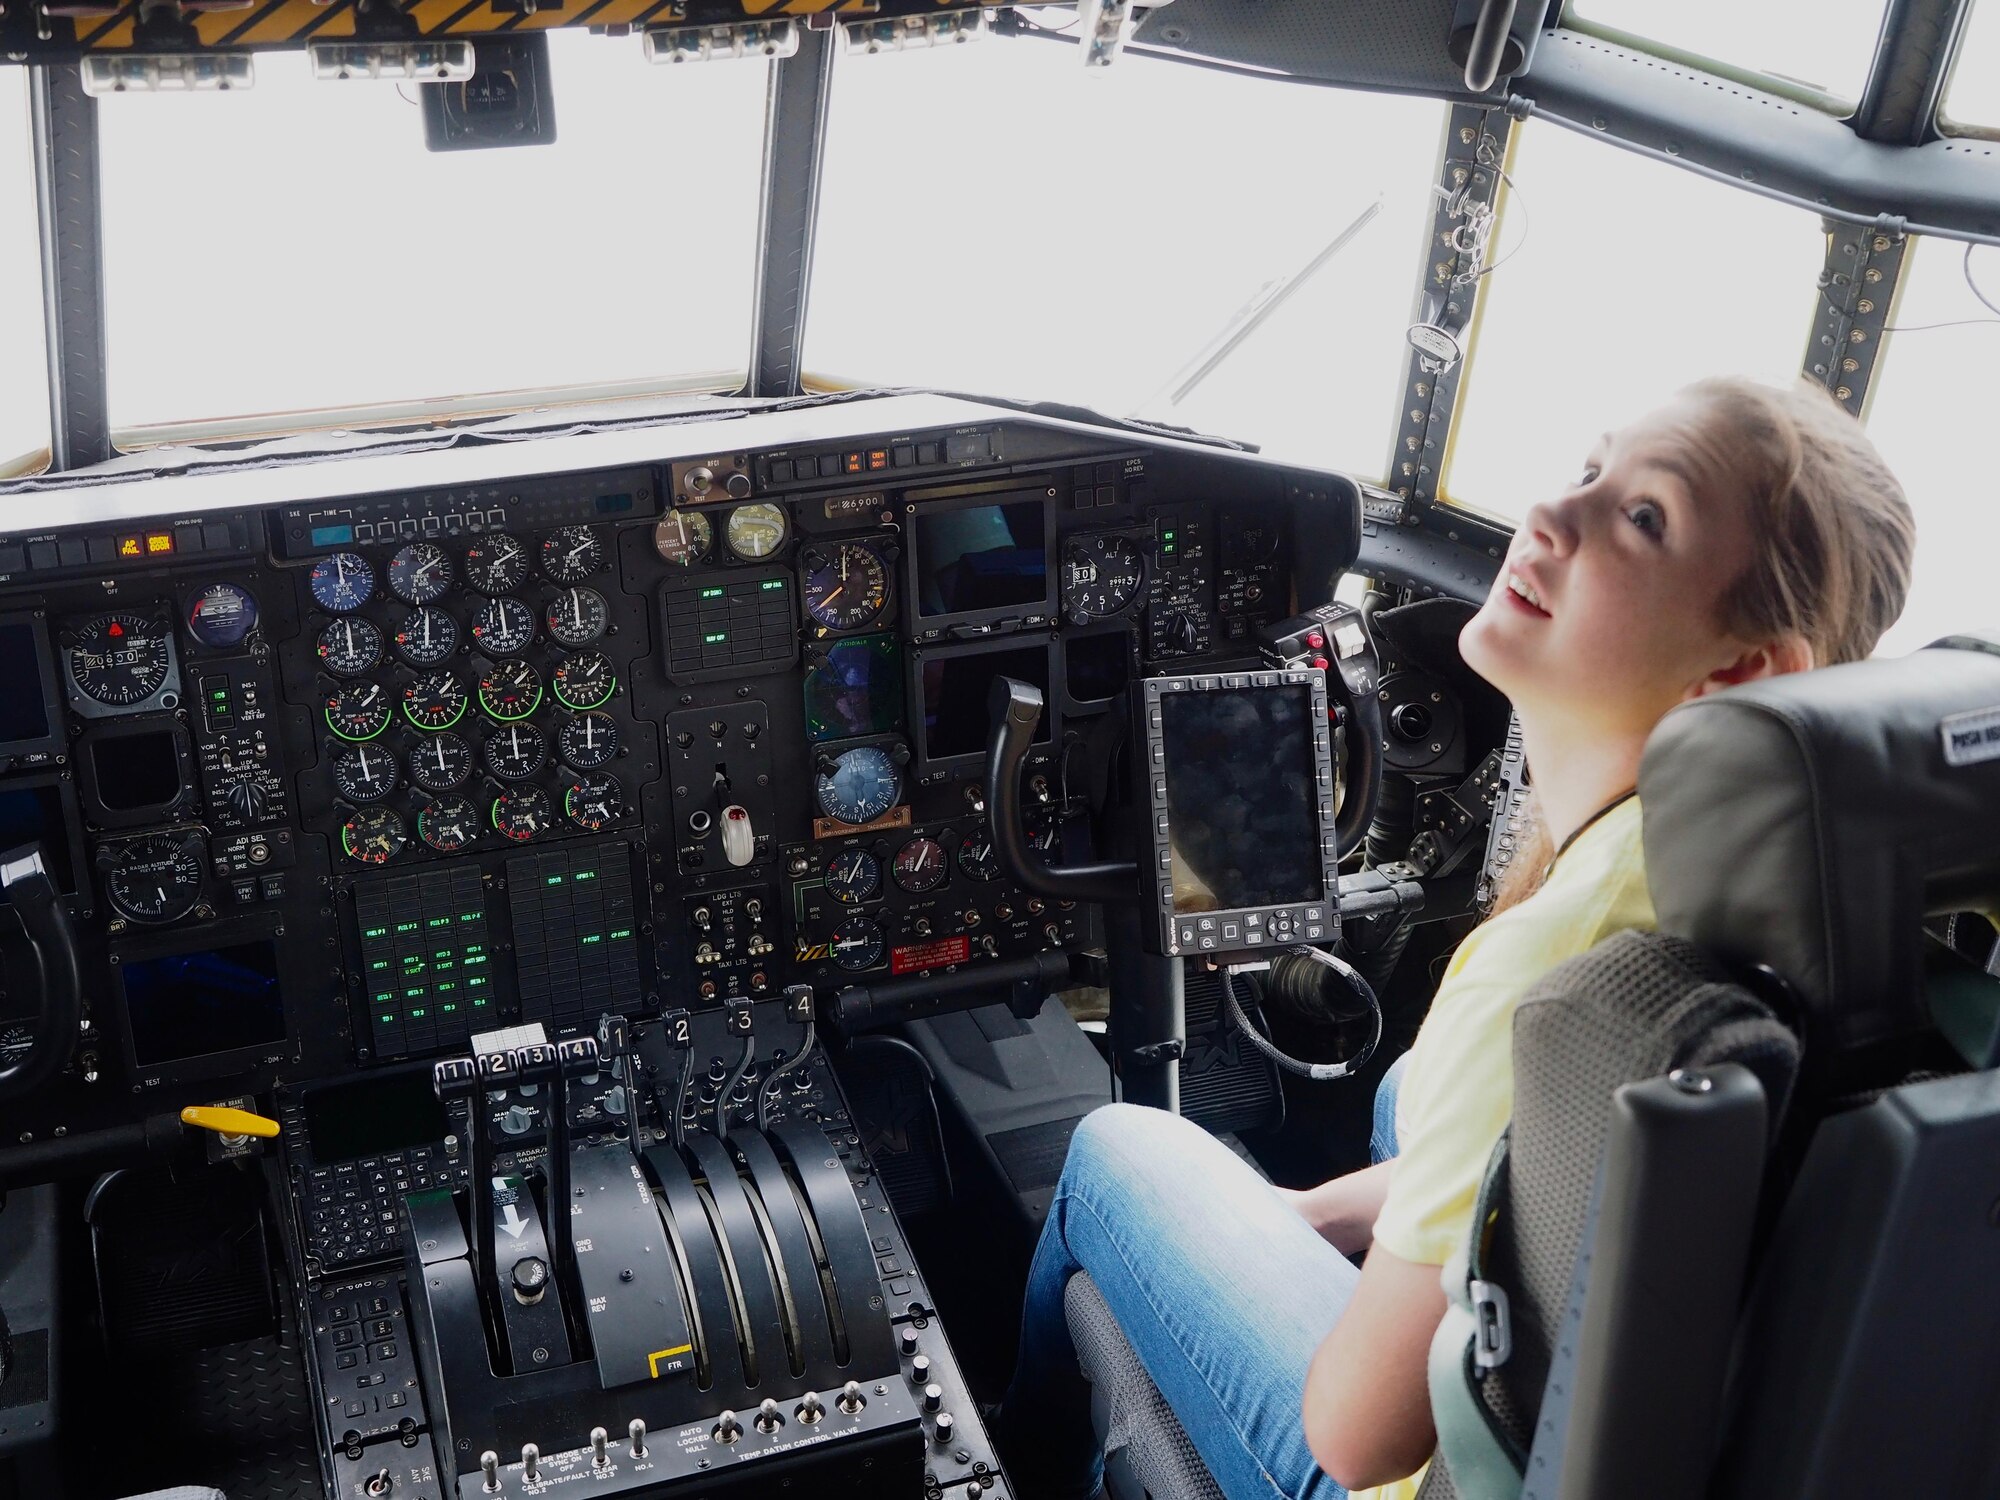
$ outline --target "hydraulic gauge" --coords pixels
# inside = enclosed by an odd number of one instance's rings
[[[530,565],[529,550],[519,539],[504,531],[482,536],[467,549],[464,562],[466,580],[473,589],[489,596],[503,594],[519,586],[527,577]]]
[[[394,639],[398,652],[413,664],[427,666],[442,661],[457,648],[459,637],[458,626],[451,616],[440,610],[426,606],[415,609],[397,629]]]
[[[586,776],[566,790],[564,800],[564,813],[571,823],[590,832],[597,832],[623,818],[627,812],[622,792],[616,780],[606,776]]]
[[[588,527],[573,526],[560,529],[546,536],[541,545],[541,569],[549,579],[560,584],[579,583],[601,570],[606,560],[603,543]]]
[[[390,808],[377,805],[360,807],[344,823],[341,834],[342,847],[347,856],[359,862],[374,865],[387,864],[407,846],[407,834],[401,816]]]
[[[154,924],[176,921],[192,910],[201,896],[203,863],[198,836],[183,834],[157,834],[126,844],[115,857],[106,875],[107,891],[112,906],[129,921]]]
[[[961,873],[974,881],[989,882],[998,878],[1001,872],[989,833],[983,827],[967,835],[961,840],[958,851],[958,862]]]
[[[616,756],[619,738],[616,722],[607,714],[599,712],[585,712],[567,720],[558,732],[557,748],[562,760],[577,770],[593,770],[607,764]]]
[[[506,781],[526,780],[540,770],[547,760],[547,741],[540,731],[531,725],[515,723],[494,731],[485,741],[484,754],[487,767],[496,777]]]
[[[388,566],[388,582],[391,592],[408,604],[428,604],[442,597],[451,588],[452,574],[450,559],[440,546],[431,541],[407,544],[395,553]]]
[[[903,845],[896,854],[892,869],[892,875],[897,885],[907,892],[921,894],[937,888],[949,875],[949,858],[946,851],[936,840],[926,837],[918,837]]]
[[[472,636],[482,651],[494,657],[514,656],[527,649],[534,639],[536,624],[534,613],[526,604],[512,597],[500,597],[487,600],[476,613],[471,630]]]
[[[77,689],[88,698],[110,707],[131,707],[153,697],[165,686],[172,664],[170,644],[164,623],[135,612],[117,612],[92,618],[80,626],[65,651],[69,673]]]
[[[423,674],[406,686],[403,693],[403,711],[406,718],[414,727],[427,731],[441,731],[455,724],[463,715],[469,703],[469,696],[462,682],[450,670],[440,669]]]
[[[856,905],[877,894],[880,888],[881,867],[879,861],[865,849],[849,849],[836,854],[828,863],[825,872],[825,888],[838,901],[846,905]]]
[[[320,631],[316,652],[328,671],[340,676],[355,676],[372,670],[381,660],[384,642],[382,634],[375,625],[363,618],[349,617],[330,622]]]
[[[395,789],[398,781],[398,758],[387,747],[362,742],[342,752],[334,761],[332,770],[334,782],[340,794],[351,802],[366,803],[379,801]]]
[[[617,686],[613,663],[601,651],[587,650],[568,657],[556,667],[553,676],[553,690],[560,703],[574,712],[598,708],[611,699]]]
[[[746,561],[758,561],[771,555],[783,545],[789,535],[789,523],[783,506],[769,502],[758,502],[741,506],[731,511],[725,523],[725,541],[731,552]]]
[[[445,732],[430,736],[409,753],[409,777],[418,787],[431,792],[446,792],[462,786],[470,777],[473,765],[471,748],[463,738],[454,733]]]
[[[212,649],[232,649],[242,644],[259,621],[256,600],[245,589],[233,583],[219,582],[202,589],[190,603],[187,619],[188,633],[197,643]]]
[[[491,822],[496,830],[512,842],[525,842],[547,831],[552,825],[554,817],[553,803],[548,793],[539,786],[521,786],[509,789],[493,802],[491,812]]]
[[[459,852],[475,843],[481,832],[478,810],[470,800],[460,794],[437,797],[417,814],[417,832],[423,843],[437,852],[447,854]]]
[[[540,676],[533,666],[523,661],[512,660],[496,663],[478,682],[478,697],[482,709],[494,719],[506,722],[527,718],[540,703],[543,691]]]
[[[844,970],[859,971],[874,967],[881,962],[884,949],[883,931],[872,918],[856,915],[845,919],[832,930],[830,950],[835,963]]]
[[[888,573],[881,554],[871,545],[850,541],[826,548],[817,545],[806,548],[800,556],[805,610],[814,621],[829,630],[850,631],[868,626],[880,617],[888,602]]]
[[[564,646],[580,646],[596,640],[605,633],[609,623],[608,605],[602,594],[589,587],[571,587],[563,591],[546,609],[544,620],[550,635]]]
[[[713,527],[707,516],[700,511],[675,511],[669,513],[658,522],[654,531],[654,545],[660,557],[669,563],[687,566],[707,556],[713,541]]]
[[[1145,580],[1144,561],[1135,543],[1127,536],[1103,533],[1071,538],[1066,545],[1062,570],[1062,596],[1064,609],[1071,623],[1081,624],[1121,612],[1135,600]]]
[[[337,552],[321,559],[312,566],[308,581],[311,594],[320,607],[332,613],[348,613],[363,606],[374,595],[375,581],[371,566],[361,555],[349,552]]]
[[[382,733],[390,721],[393,708],[389,693],[379,684],[371,681],[358,681],[341,685],[323,701],[325,721],[335,735],[354,742],[371,739]]]
[[[853,825],[866,824],[888,812],[896,803],[901,791],[901,772],[888,752],[876,746],[863,746],[846,751],[819,772],[815,788],[818,805],[825,816]]]

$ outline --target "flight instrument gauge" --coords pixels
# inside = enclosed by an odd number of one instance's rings
[[[471,630],[472,636],[482,651],[496,657],[514,656],[527,649],[534,639],[536,626],[535,614],[524,602],[511,597],[500,597],[487,600],[476,613]]]
[[[903,845],[896,854],[892,868],[892,875],[897,885],[905,891],[920,894],[936,889],[949,875],[949,858],[946,851],[936,840],[920,836]]]
[[[1072,623],[1080,624],[1116,614],[1134,602],[1145,580],[1144,563],[1138,547],[1129,537],[1106,533],[1072,538],[1066,545],[1062,570],[1062,597],[1064,610]]]
[[[506,781],[521,781],[533,776],[546,763],[548,750],[546,738],[534,726],[515,723],[495,731],[485,740],[484,751],[486,766],[496,777]]]
[[[398,628],[394,638],[399,653],[413,664],[427,666],[442,661],[457,648],[459,637],[458,626],[451,616],[440,610],[426,606],[414,609]]]
[[[605,598],[597,590],[586,587],[572,587],[563,591],[547,608],[544,619],[550,635],[564,646],[580,646],[596,640],[606,632],[609,624],[609,611]]]
[[[882,928],[871,918],[857,915],[848,917],[835,927],[831,935],[830,950],[835,963],[844,970],[859,971],[874,967],[882,961],[884,941]]]
[[[109,707],[127,707],[145,702],[164,687],[172,664],[169,636],[162,622],[134,612],[116,612],[95,617],[80,625],[65,653],[71,678],[82,695]]]
[[[375,579],[371,566],[361,555],[349,552],[338,552],[321,559],[313,565],[308,578],[311,595],[320,607],[332,613],[349,613],[367,603],[374,593]]]
[[[687,567],[707,556],[713,541],[713,527],[707,516],[699,511],[677,511],[669,512],[657,523],[654,533],[655,550],[664,561]]]
[[[615,780],[607,776],[585,776],[566,790],[564,800],[564,814],[572,824],[591,832],[597,832],[622,819],[626,812],[622,791]]]
[[[564,527],[551,533],[543,540],[540,553],[542,570],[549,579],[560,584],[578,584],[603,569],[606,559],[604,546],[596,534],[586,526]]]
[[[379,684],[371,681],[359,681],[342,685],[324,700],[324,713],[327,726],[340,738],[355,741],[372,739],[382,733],[390,722],[393,707],[389,693]]]
[[[495,829],[512,842],[525,842],[547,831],[552,825],[554,817],[553,803],[548,793],[539,786],[513,787],[495,800],[491,810],[491,821]]]
[[[203,863],[198,836],[161,834],[138,839],[120,849],[107,873],[107,892],[113,907],[130,921],[152,924],[176,921],[193,909],[201,895]]]
[[[367,619],[348,617],[329,622],[318,636],[317,655],[328,671],[341,676],[356,676],[372,670],[381,660],[384,642],[381,631]]]
[[[877,746],[862,746],[844,752],[818,773],[815,796],[823,815],[854,826],[868,823],[888,812],[896,803],[901,791],[901,772],[888,752]]]
[[[425,673],[406,686],[403,693],[403,713],[410,723],[421,731],[440,731],[449,728],[463,716],[469,703],[469,694],[460,680],[447,668]]]
[[[340,794],[351,802],[362,803],[379,801],[395,789],[398,781],[398,758],[386,747],[370,743],[360,743],[342,752],[333,762],[333,779]]]
[[[843,631],[858,630],[879,619],[888,601],[888,573],[881,554],[865,543],[849,541],[827,548],[812,545],[800,556],[805,610],[814,621],[829,630]]]
[[[219,581],[201,590],[190,603],[187,619],[188,632],[197,643],[212,649],[232,649],[241,645],[257,624],[259,615],[255,599],[238,584]]]
[[[432,603],[449,591],[452,583],[451,560],[440,546],[431,541],[407,544],[395,553],[388,566],[388,582],[390,590],[406,603],[415,605]]]
[[[958,850],[958,862],[961,873],[974,881],[989,882],[998,878],[1001,872],[989,832],[982,828],[966,835],[961,841]]]
[[[481,832],[478,810],[470,800],[460,795],[447,795],[435,799],[417,814],[417,832],[423,843],[439,853],[450,854],[459,852],[476,842]]]
[[[782,506],[767,501],[739,506],[730,513],[725,523],[725,541],[731,552],[745,561],[758,561],[771,555],[783,545],[789,535],[789,525],[786,513]]]
[[[513,660],[497,663],[479,680],[478,693],[480,705],[489,716],[504,723],[528,717],[540,703],[543,689],[539,673],[528,662]]]
[[[614,665],[601,651],[589,650],[568,657],[556,667],[553,676],[553,692],[564,707],[577,711],[596,709],[611,699],[617,687]]]
[[[617,754],[619,738],[616,722],[607,714],[600,712],[586,712],[569,719],[563,724],[558,734],[558,752],[565,763],[579,770],[593,770],[608,764]]]
[[[350,858],[365,864],[382,865],[395,858],[407,846],[407,834],[402,818],[392,809],[377,804],[358,808],[343,824],[341,838],[343,852]]]
[[[409,754],[409,777],[418,787],[434,793],[453,790],[463,785],[470,777],[473,764],[471,747],[456,733],[444,732],[430,736]]]
[[[825,888],[838,901],[846,905],[856,905],[875,895],[880,889],[881,866],[878,860],[865,849],[849,849],[836,854],[828,863],[825,872]]]
[[[488,596],[503,594],[519,586],[527,577],[531,562],[528,548],[519,539],[504,531],[484,535],[467,549],[464,562],[466,580],[473,589]]]

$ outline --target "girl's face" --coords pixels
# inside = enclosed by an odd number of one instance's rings
[[[1754,537],[1740,501],[1696,496],[1684,434],[1704,417],[1700,407],[1681,401],[1600,440],[1575,484],[1559,497],[1532,507],[1515,535],[1491,594],[1459,638],[1464,660],[1527,713],[1589,731],[1643,736],[1676,703],[1736,680],[1774,669],[1761,653],[1720,626],[1722,597],[1750,563]]]

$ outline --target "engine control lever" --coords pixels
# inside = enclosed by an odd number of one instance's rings
[[[457,1099],[467,1100],[470,1198],[474,1258],[480,1275],[491,1278],[495,1264],[493,1229],[495,1207],[492,1186],[492,1150],[486,1113],[487,1063],[494,1062],[504,1072],[507,1062],[503,1053],[490,1056],[443,1059],[433,1065],[433,1089],[446,1108]]]
[[[1008,877],[1025,890],[1060,900],[1117,903],[1138,899],[1138,869],[1132,862],[1105,862],[1051,869],[1031,851],[1022,820],[1020,774],[1045,704],[1041,689],[1015,679],[998,676],[989,692],[989,713],[992,723],[986,765],[985,786],[995,855]]]

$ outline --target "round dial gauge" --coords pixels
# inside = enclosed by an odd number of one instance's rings
[[[860,904],[880,891],[881,863],[865,849],[849,849],[836,854],[828,863],[825,873],[826,889],[838,901],[847,905]]]
[[[496,657],[514,656],[527,649],[534,639],[536,624],[534,613],[526,604],[511,596],[487,600],[476,613],[471,630],[473,638],[484,652]]]
[[[333,733],[344,739],[358,741],[371,739],[382,733],[390,721],[393,707],[389,693],[379,684],[369,680],[343,684],[325,699],[324,712],[326,723]]]
[[[462,682],[449,670],[440,669],[422,675],[406,686],[403,693],[403,712],[408,721],[418,729],[432,732],[447,729],[462,717],[469,703],[469,696]]]
[[[495,665],[479,680],[478,693],[480,705],[489,716],[504,723],[528,717],[540,703],[543,691],[540,676],[533,666],[523,661],[503,661]]]
[[[899,887],[911,893],[923,893],[933,890],[947,878],[949,871],[949,858],[945,850],[937,841],[927,837],[918,837],[903,845],[896,854],[892,869],[893,878]]]
[[[258,622],[258,607],[254,598],[244,589],[234,583],[220,582],[204,588],[189,605],[187,624],[189,635],[201,645],[214,649],[231,649],[242,644]]]
[[[587,527],[576,526],[563,528],[549,534],[541,544],[541,566],[545,576],[560,584],[579,583],[601,570],[606,561],[604,546],[596,534]]]
[[[107,890],[112,906],[129,920],[145,923],[174,922],[192,910],[201,895],[202,861],[195,844],[186,835],[160,834],[133,841],[119,852],[107,875]]]
[[[558,700],[566,707],[574,711],[594,709],[609,701],[616,691],[616,679],[613,664],[602,652],[591,650],[577,653],[561,662],[553,673],[553,690]]]
[[[609,776],[587,776],[567,789],[564,799],[564,814],[572,824],[591,832],[596,832],[622,819],[627,812],[622,792],[617,782]]]
[[[825,816],[853,825],[865,824],[885,814],[896,803],[901,791],[901,772],[887,751],[875,746],[863,746],[843,752],[828,769],[819,772],[815,786],[818,805]]]
[[[548,830],[553,823],[554,809],[552,800],[546,790],[536,786],[522,786],[510,789],[495,800],[491,810],[491,821],[496,830],[512,842],[525,842]]]
[[[344,823],[341,833],[342,847],[347,856],[359,862],[374,865],[385,864],[397,856],[407,846],[407,835],[402,818],[393,809],[372,804],[356,810]]]
[[[443,660],[457,648],[459,637],[458,626],[451,616],[435,608],[421,607],[411,612],[397,629],[394,639],[398,652],[415,665],[431,665]]]
[[[545,737],[534,726],[515,723],[495,731],[484,741],[485,764],[495,776],[507,781],[524,780],[538,772],[547,761],[548,747]]]
[[[120,612],[99,616],[82,625],[67,653],[69,671],[78,690],[97,702],[118,707],[140,704],[161,690],[172,665],[168,637],[159,622],[136,613]]]
[[[616,755],[619,737],[616,723],[607,713],[587,712],[567,720],[558,732],[558,751],[564,762],[579,770],[592,770],[608,764]]]
[[[857,542],[842,542],[829,549],[816,546],[807,548],[800,557],[805,608],[809,616],[826,629],[842,631],[861,629],[879,619],[888,600],[888,571],[880,554],[871,546]]]
[[[549,634],[562,645],[575,646],[586,644],[603,636],[609,624],[608,604],[601,593],[589,587],[571,587],[563,591],[546,609],[544,618]]]
[[[375,579],[371,566],[361,555],[349,552],[337,552],[321,559],[313,565],[308,578],[311,595],[320,607],[332,613],[347,613],[359,608],[374,595]]]
[[[707,516],[699,511],[677,511],[669,513],[657,523],[654,533],[654,545],[660,557],[670,563],[687,566],[706,557],[713,543],[713,527]]]
[[[961,841],[958,850],[958,862],[961,873],[973,880],[987,882],[997,879],[1001,873],[989,833],[983,828],[966,835]]]
[[[318,656],[329,672],[342,676],[356,676],[371,670],[380,662],[384,644],[382,633],[374,624],[362,618],[350,617],[329,622],[319,633],[317,648]]]
[[[1062,572],[1062,592],[1064,609],[1073,623],[1082,623],[1120,612],[1134,601],[1144,581],[1144,566],[1141,554],[1132,539],[1110,533],[1072,538],[1066,546]]]
[[[501,594],[519,586],[527,577],[531,561],[528,549],[519,539],[504,531],[485,535],[468,547],[464,559],[465,579],[473,589],[488,596]]]
[[[447,795],[435,799],[417,814],[417,834],[424,844],[438,852],[448,854],[459,852],[476,842],[481,833],[479,812],[470,800],[461,795]]]
[[[830,950],[835,963],[844,970],[859,971],[874,967],[881,962],[884,948],[883,931],[872,918],[856,915],[845,919],[835,927],[831,935]]]
[[[410,604],[428,604],[442,597],[452,586],[452,571],[449,556],[433,541],[407,544],[395,553],[388,566],[388,586],[397,597]]]
[[[731,511],[725,523],[725,540],[732,553],[745,560],[756,561],[770,556],[783,545],[789,535],[789,524],[784,507],[772,502],[758,502],[741,506]]]
[[[446,732],[432,735],[409,753],[409,777],[418,787],[431,792],[449,791],[463,785],[471,775],[473,764],[471,748],[460,735]]]
[[[354,803],[377,802],[394,790],[398,781],[398,765],[395,753],[383,746],[362,742],[342,752],[333,762],[333,776],[336,787],[342,796]]]
[[[1023,818],[1029,846],[1045,858],[1056,853],[1061,840],[1062,818],[1056,813],[1043,809],[1036,809],[1025,813]]]

